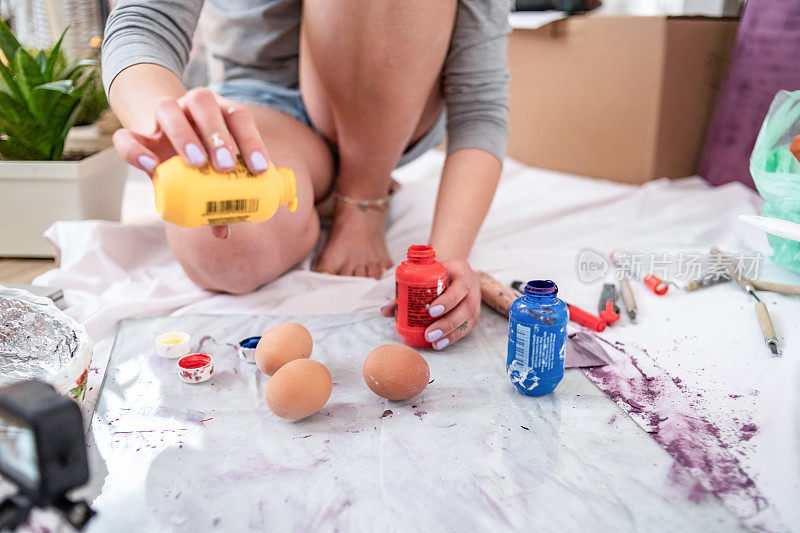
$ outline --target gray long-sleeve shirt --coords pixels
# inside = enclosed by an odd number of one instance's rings
[[[102,51],[103,79],[107,91],[115,77],[127,67],[141,63],[157,63],[181,77],[188,59],[193,36],[204,5],[206,10],[201,23],[207,49],[212,62],[211,81],[251,78],[290,88],[298,87],[299,34],[302,0],[118,0],[108,20]],[[508,0],[459,0],[454,30],[442,73],[443,91],[447,111],[448,153],[467,148],[475,148],[489,152],[502,161],[506,151],[508,105],[507,100],[508,70],[507,66]]]

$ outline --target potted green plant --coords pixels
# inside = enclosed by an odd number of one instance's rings
[[[66,31],[51,49],[31,52],[22,47],[8,27],[0,21],[0,176],[0,256],[53,256],[53,249],[41,234],[55,221],[95,218],[119,220],[126,171],[124,163],[112,148],[96,151],[73,152],[65,149],[69,132],[76,124],[94,121],[107,106],[99,80],[99,63],[95,60],[69,61],[61,51],[61,42]]]

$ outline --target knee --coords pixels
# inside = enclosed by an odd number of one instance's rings
[[[236,273],[229,269],[225,271],[213,271],[207,270],[202,272],[194,271],[184,266],[184,270],[191,281],[201,288],[210,291],[235,295],[242,295],[251,293],[272,280],[254,276],[252,273]]]
[[[295,234],[291,242],[278,238],[274,235],[251,235],[249,242],[231,243],[230,249],[217,249],[212,253],[205,247],[198,248],[202,253],[185,254],[177,259],[189,279],[198,286],[207,290],[236,295],[250,294],[262,286],[275,280],[307,256],[315,246],[319,233],[319,222],[317,217],[313,217],[305,229]],[[269,241],[272,237],[273,241],[270,246],[259,246],[259,241]]]
[[[211,291],[236,295],[248,294],[254,291],[264,284],[273,280],[252,268],[242,268],[242,261],[233,259],[227,262],[215,261],[199,261],[183,258],[178,260],[188,278],[200,288]]]

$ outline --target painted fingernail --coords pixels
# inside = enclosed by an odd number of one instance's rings
[[[202,151],[196,143],[190,143],[185,146],[185,151],[187,156],[192,164],[197,165],[202,164],[206,162],[206,156]]]
[[[443,334],[443,332],[439,329],[438,329],[430,331],[427,335],[427,339],[429,342],[433,342],[441,338]]]
[[[233,158],[231,152],[226,147],[221,147],[216,150],[216,159],[218,164],[220,168],[229,168],[234,166]]]
[[[253,169],[257,172],[261,172],[267,170],[268,166],[267,162],[263,154],[259,152],[253,152],[250,157],[251,164]]]
[[[149,172],[153,171],[156,165],[156,161],[151,157],[144,155],[140,155],[138,159],[139,164],[146,170]]]
[[[440,350],[444,348],[449,345],[450,341],[447,337],[433,344],[434,349],[439,350]]]
[[[445,309],[443,305],[439,304],[434,306],[429,309],[429,315],[432,317],[437,317],[443,314]]]

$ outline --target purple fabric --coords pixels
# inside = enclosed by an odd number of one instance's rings
[[[729,72],[721,93],[709,130],[699,172],[710,184],[719,185],[734,181],[755,187],[749,172],[749,158],[762,122],[775,95],[781,89],[800,90],[800,0],[749,0],[742,19]]]

